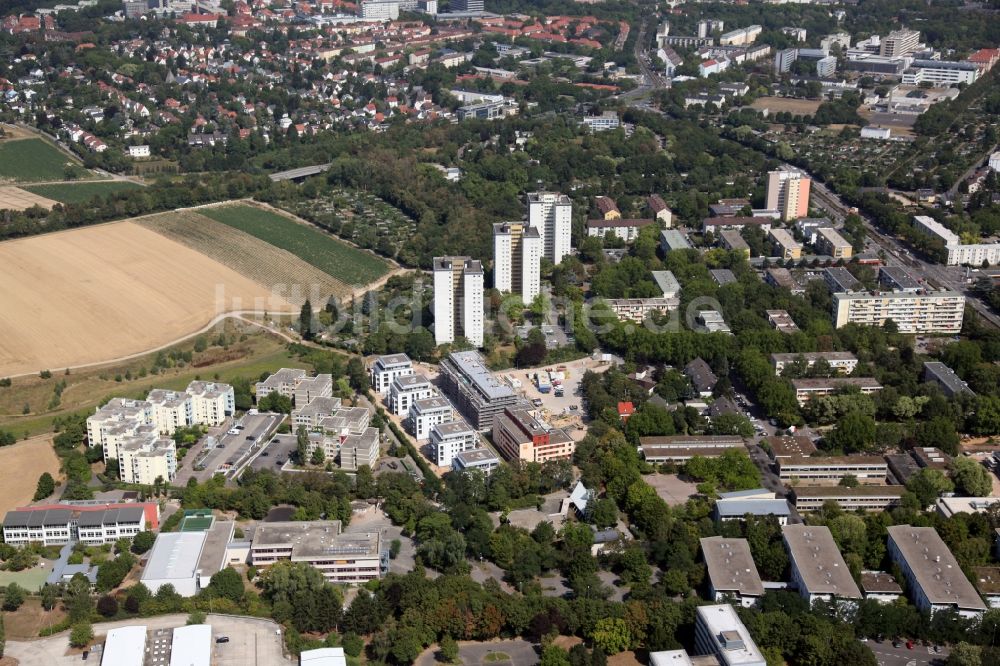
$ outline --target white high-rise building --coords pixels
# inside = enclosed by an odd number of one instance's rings
[[[568,196],[559,193],[547,192],[534,192],[527,195],[528,207],[528,226],[537,228],[542,240],[544,256],[554,264],[559,264],[564,256],[569,254],[571,246],[572,204]]]
[[[462,256],[434,257],[434,328],[435,340],[438,345],[454,342],[457,336],[464,336],[468,341],[479,348],[484,344],[484,318],[483,311],[484,281],[482,265],[480,261]]]
[[[506,222],[494,224],[494,285],[497,290],[505,293],[510,292],[520,294],[523,303],[530,304],[540,292],[540,261],[542,250],[542,241],[538,230],[521,222]]]

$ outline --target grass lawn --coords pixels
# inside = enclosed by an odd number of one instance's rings
[[[377,280],[388,272],[388,265],[379,258],[350,246],[337,239],[314,228],[270,211],[246,205],[231,205],[233,206],[201,208],[196,211],[205,216],[249,234],[295,255],[315,267],[349,285],[363,285]]]
[[[0,586],[6,586],[15,582],[23,588],[31,592],[38,591],[46,581],[50,572],[51,564],[48,560],[41,559],[39,560],[47,565],[42,567],[37,566],[20,572],[0,571]]]
[[[30,186],[22,188],[35,194],[63,203],[69,204],[84,203],[96,196],[104,196],[112,193],[141,188],[138,184],[122,181],[109,181],[105,182],[63,183]]]
[[[79,164],[43,139],[28,139],[0,142],[0,179],[7,179],[17,182],[26,182],[50,180],[62,180],[65,176],[65,167],[67,163]]]

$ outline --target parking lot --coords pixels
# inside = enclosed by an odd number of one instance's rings
[[[587,370],[601,373],[612,367],[614,362],[599,361],[588,357],[565,363],[549,364],[538,368],[511,370],[498,373],[502,378],[511,376],[522,384],[515,389],[528,400],[540,402],[540,408],[550,419],[568,418],[582,425],[583,406],[579,388],[583,376]],[[535,374],[547,370],[559,370],[565,373],[562,396],[557,396],[553,388],[547,393],[540,392],[534,380]]]
[[[261,451],[249,464],[249,468],[256,470],[270,469],[279,472],[297,450],[297,437],[293,434],[275,434],[265,442]]]
[[[260,449],[262,443],[266,443],[285,417],[281,414],[249,414],[231,424],[228,430],[214,430],[191,449],[185,458],[184,465],[178,472],[174,484],[183,487],[190,477],[194,477],[200,482],[206,481],[217,473],[233,474],[244,467]],[[214,442],[214,446],[207,448]]]
[[[950,650],[942,645],[939,653],[934,652],[932,647],[924,646],[914,643],[912,649],[907,647],[905,642],[900,643],[900,647],[894,647],[893,643],[889,641],[879,642],[872,640],[866,643],[873,653],[881,666],[934,666],[943,665],[947,660]]]

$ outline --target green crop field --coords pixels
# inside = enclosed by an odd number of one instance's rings
[[[269,211],[246,205],[200,208],[196,211],[205,216],[254,236],[274,246],[292,253],[308,263],[346,284],[361,285],[375,281],[388,272],[388,265],[377,257],[352,247],[337,239],[314,228]]]
[[[21,188],[36,194],[63,203],[69,204],[84,203],[96,196],[104,196],[116,192],[137,189],[142,186],[135,183],[120,181],[106,181],[104,182],[63,183],[28,186]]]
[[[50,180],[62,180],[65,176],[65,165],[71,162],[80,169],[76,162],[53,146],[41,139],[34,138],[0,142],[0,180],[10,180],[16,182],[26,182]]]

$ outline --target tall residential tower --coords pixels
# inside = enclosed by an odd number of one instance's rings
[[[484,339],[483,298],[484,292],[483,269],[480,261],[464,256],[434,257],[433,263],[434,285],[434,330],[436,345],[454,342],[457,336],[462,335],[477,347],[482,347]]]
[[[538,229],[528,226],[522,222],[505,222],[494,224],[494,287],[501,292],[512,292],[520,295],[523,303],[530,304],[540,292],[540,260],[542,252],[542,241]]]
[[[790,166],[784,166],[768,173],[766,208],[770,210],[777,210],[783,222],[808,216],[811,179],[803,172]]]
[[[542,241],[544,256],[554,264],[559,264],[564,256],[569,255],[571,244],[572,204],[568,196],[551,192],[535,192],[527,194],[528,208],[528,225],[537,229]]]

